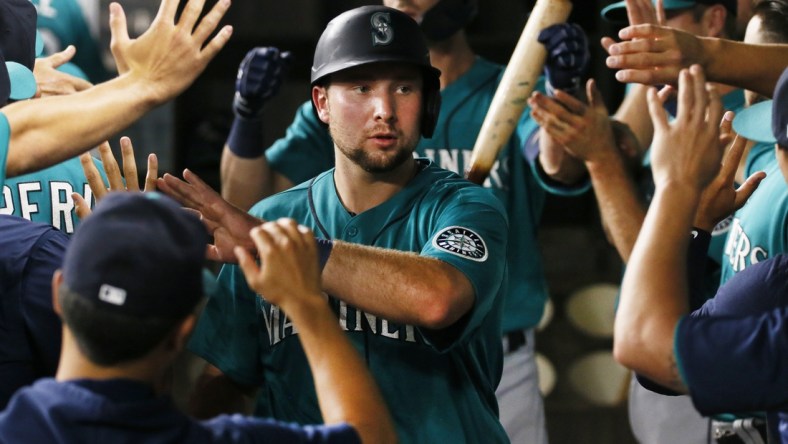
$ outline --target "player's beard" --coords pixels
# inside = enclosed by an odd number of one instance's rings
[[[413,148],[418,141],[418,139],[414,141],[407,141],[404,145],[399,146],[393,156],[387,156],[370,153],[362,147],[356,146],[349,148],[339,143],[336,144],[338,148],[346,158],[367,172],[372,174],[387,173],[395,170],[409,160],[413,158]],[[332,137],[334,136],[332,131]]]

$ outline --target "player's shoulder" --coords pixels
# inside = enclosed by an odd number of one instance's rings
[[[432,195],[435,200],[448,200],[459,205],[470,205],[475,204],[488,206],[504,214],[506,212],[500,200],[491,191],[491,190],[471,182],[457,174],[439,167],[434,162],[430,161],[423,171],[427,176],[431,186],[428,194]]]
[[[332,169],[283,191],[277,193],[263,199],[251,207],[249,214],[258,217],[264,218],[273,211],[280,214],[282,209],[293,210],[302,207],[308,206],[308,197],[311,187],[315,185],[322,186],[325,180],[331,180],[333,168]]]

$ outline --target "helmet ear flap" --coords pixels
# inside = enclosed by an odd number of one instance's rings
[[[424,138],[431,138],[433,134],[438,120],[441,103],[441,97],[439,89],[439,83],[437,79],[429,85],[425,86],[424,91],[421,127],[421,133]]]

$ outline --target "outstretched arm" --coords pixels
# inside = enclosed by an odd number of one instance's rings
[[[290,219],[281,219],[275,222],[268,222],[252,230],[251,234],[260,257],[260,267],[246,249],[238,248],[236,252],[240,265],[251,288],[259,294],[265,294],[268,301],[279,306],[286,312],[298,330],[298,336],[311,367],[322,416],[326,424],[348,423],[354,427],[364,443],[385,443],[396,442],[396,433],[390,415],[377,385],[360,357],[343,333],[320,290],[320,276],[315,238],[312,231]]]
[[[725,144],[719,138],[719,122],[723,113],[719,96],[713,88],[707,89],[703,70],[697,65],[688,70],[682,70],[679,76],[679,100],[677,118],[670,124],[655,90],[649,92],[649,109],[655,128],[655,136],[652,160],[656,192],[629,262],[622,285],[621,297],[616,317],[614,336],[614,355],[621,364],[675,391],[687,391],[679,373],[673,348],[675,328],[679,320],[688,310],[688,289],[686,267],[686,256],[690,230],[703,189],[718,173]]]
[[[232,32],[231,26],[225,26],[214,37],[210,37],[230,4],[230,0],[220,0],[200,21],[199,17],[204,3],[200,0],[189,0],[176,23],[175,18],[179,0],[162,0],[158,14],[147,31],[136,39],[129,39],[125,14],[117,2],[110,5],[111,48],[122,76],[71,95],[44,98],[37,100],[16,102],[2,109],[10,127],[10,134],[7,161],[7,176],[13,176],[43,168],[75,156],[95,146],[126,127],[147,112],[177,95],[190,85],[228,40]]]
[[[265,103],[277,94],[292,58],[288,51],[281,52],[276,47],[256,47],[247,53],[239,67],[235,85],[236,91],[233,103],[234,118],[231,130],[223,150],[220,167],[221,177],[221,193],[225,200],[246,211],[258,201],[279,191],[289,188],[293,184],[271,169],[264,154],[265,150],[263,139],[263,110]]]
[[[659,84],[676,84],[680,70],[692,64],[699,64],[704,68],[710,81],[741,87],[771,97],[778,79],[785,67],[785,62],[788,58],[788,45],[774,44],[750,44],[708,37],[700,37],[672,28],[650,24],[625,27],[618,33],[623,42],[615,43],[609,39],[604,39],[603,44],[609,55],[606,61],[608,67],[617,70],[616,79],[622,82],[654,85]]]

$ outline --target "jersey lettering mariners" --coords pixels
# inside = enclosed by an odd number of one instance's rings
[[[334,298],[328,297],[329,303],[333,312],[339,317],[339,324],[343,331],[350,332],[365,332],[369,334],[412,343],[417,342],[416,330],[414,326],[397,324],[360,310]],[[268,335],[270,346],[275,346],[288,337],[298,334],[297,329],[283,311],[278,306],[262,302],[263,295],[259,295],[261,303],[260,310]]]
[[[763,246],[753,245],[749,237],[742,227],[740,219],[735,218],[732,225],[726,245],[725,253],[734,272],[739,272],[745,269],[748,265],[752,265],[762,261],[769,257],[769,253]]]

